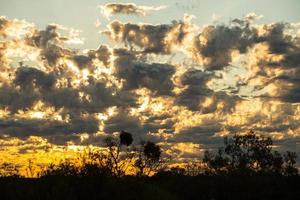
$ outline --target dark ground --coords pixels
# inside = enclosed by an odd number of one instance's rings
[[[64,177],[52,176],[35,179],[6,177],[7,178],[0,178],[0,200],[6,200],[15,199],[20,200],[24,199],[57,200],[62,199],[67,200],[88,199],[103,199],[138,200],[147,199],[152,200],[161,199],[172,200],[187,199],[194,200],[198,199],[209,200],[216,200],[220,199],[225,200],[232,200],[236,199],[240,200],[257,199],[265,200],[272,199],[279,199],[286,200],[291,199],[295,200],[300,199],[300,176],[288,177],[264,177],[260,176],[252,177],[237,177],[219,176],[215,177],[203,176],[194,177],[178,175],[159,175],[149,178],[127,177],[120,178],[106,177]]]

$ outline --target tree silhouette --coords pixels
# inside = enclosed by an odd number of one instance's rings
[[[123,131],[121,131],[120,136],[120,143],[121,145],[125,145],[128,146],[132,144],[133,140],[132,135],[130,133]]]
[[[160,165],[161,151],[160,147],[154,143],[149,141],[145,142],[147,143],[143,142],[141,143],[141,147],[138,152],[138,157],[135,161],[135,166],[137,169],[137,174],[138,176],[149,175],[151,172],[156,171],[157,171],[158,166]]]
[[[160,159],[161,151],[159,146],[152,142],[148,141],[144,146],[144,153],[146,158],[154,161],[158,161]]]
[[[111,170],[107,165],[105,154],[103,154],[101,150],[97,149],[92,149],[88,147],[89,148],[86,148],[84,152],[81,156],[80,158],[82,165],[80,171],[80,175],[85,176],[107,176],[111,175]]]
[[[288,152],[284,155],[284,159],[278,151],[272,152],[272,142],[271,138],[257,135],[252,131],[244,135],[236,135],[231,139],[225,138],[224,142],[226,147],[219,149],[217,154],[213,154],[207,151],[205,152],[203,161],[207,166],[206,173],[221,174],[240,174],[244,175],[259,174],[279,174],[292,175],[297,174],[298,170],[295,168],[296,160],[296,153]]]
[[[223,149],[219,149],[217,154],[215,155],[208,151],[205,151],[204,154],[203,162],[206,163],[207,167],[206,169],[206,173],[211,174],[222,174],[227,173],[229,164],[229,159],[223,155],[224,153]]]
[[[119,135],[119,139],[109,137],[104,140],[108,149],[107,150],[103,157],[106,161],[107,166],[113,174],[119,177],[125,175],[126,171],[132,168],[140,176],[144,175],[148,175],[156,170],[160,164],[161,152],[160,147],[154,143],[149,141],[145,142],[141,142],[139,146],[132,146],[133,141],[132,134],[125,131],[121,131]],[[126,148],[121,148],[124,146]]]
[[[124,175],[126,171],[130,165],[133,155],[132,151],[129,148],[133,141],[132,135],[130,133],[123,131],[121,131],[118,139],[111,137],[105,138],[105,142],[107,149],[106,153],[105,151],[103,157],[106,161],[107,166],[110,170],[112,173],[112,175],[115,175],[119,177]],[[122,151],[122,146],[123,146],[127,147]]]
[[[298,170],[295,166],[297,157],[297,154],[295,152],[291,152],[287,151],[285,155],[284,153],[284,159],[285,163],[284,170],[284,174],[288,176],[293,176],[298,174]]]

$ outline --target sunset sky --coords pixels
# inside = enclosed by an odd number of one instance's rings
[[[223,137],[235,134],[242,134],[252,130],[259,134],[271,137],[274,141],[274,149],[281,151],[294,151],[300,154],[300,2],[296,0],[275,1],[271,0],[178,0],[127,1],[73,0],[0,0],[0,158],[0,162],[11,162],[22,165],[30,160],[38,164],[56,162],[60,159],[73,155],[88,145],[95,147],[102,147],[104,138],[124,130],[133,134],[136,143],[146,139],[156,142],[162,147],[165,156],[170,156],[173,162],[182,162],[200,158],[206,149],[215,149],[223,144]]]

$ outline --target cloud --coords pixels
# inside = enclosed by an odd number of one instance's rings
[[[160,146],[163,150],[162,152],[166,154],[170,157],[171,157],[174,163],[179,162],[188,162],[192,160],[190,159],[199,159],[199,158],[202,153],[201,145],[190,142],[179,142],[177,143],[164,143],[160,144]]]
[[[251,58],[249,67],[251,71],[251,77],[248,82],[257,82],[262,84],[257,86],[254,90],[260,90],[265,89],[267,92],[263,96],[281,100],[288,102],[299,102],[298,94],[299,80],[297,76],[299,72],[300,61],[299,57],[300,53],[300,44],[299,35],[293,34],[299,30],[297,26],[289,23],[273,23],[264,25],[260,29],[261,34],[260,34],[258,39],[259,43],[255,46],[253,51],[250,52],[248,56]]]
[[[114,73],[117,77],[125,80],[124,88],[129,90],[138,89],[142,87],[147,88],[160,95],[166,95],[171,94],[173,87],[173,83],[171,80],[172,75],[175,73],[175,67],[171,65],[167,64],[153,63],[150,64],[139,61],[137,57],[132,53],[124,49],[115,49],[114,51],[115,59],[114,63],[115,67]]]
[[[5,37],[6,35],[6,31],[7,27],[11,24],[10,21],[3,16],[1,16],[0,19],[0,35]]]
[[[221,91],[215,91],[208,87],[208,82],[215,78],[217,79],[220,78],[214,72],[208,71],[204,71],[196,69],[188,69],[180,78],[180,83],[184,89],[180,94],[176,96],[176,103],[180,105],[186,106],[189,110],[200,111],[203,113],[211,113],[216,111],[221,104],[223,104],[222,109],[223,112],[231,112],[236,104],[240,99],[239,97],[233,95],[229,95],[225,92]]]
[[[32,39],[34,45],[35,45],[40,48],[46,48],[49,44],[54,43],[60,43],[60,42],[65,40],[65,38],[64,37],[60,37],[57,31],[58,28],[57,25],[48,25],[45,30],[41,30],[41,31],[36,30],[34,34],[31,39]]]
[[[30,136],[37,136],[50,137],[54,135],[66,135],[66,136],[74,134],[85,133],[94,133],[98,131],[98,124],[96,119],[90,118],[74,118],[68,123],[57,121],[46,120],[40,119],[41,120],[36,119],[28,120],[24,119],[14,120],[0,120],[1,128],[1,135],[8,135],[14,137],[26,138]]]
[[[117,112],[117,114],[106,121],[105,125],[104,130],[106,133],[110,133],[119,132],[120,130],[124,130],[129,131],[135,134],[139,132],[141,129],[141,124],[139,119],[128,114],[128,110],[124,109],[119,109]]]
[[[160,6],[156,7],[148,6],[139,6],[133,3],[110,3],[108,4],[107,4],[100,6],[101,10],[101,12],[104,16],[108,18],[109,17],[112,15],[120,14],[129,15],[131,14],[136,15],[146,15],[150,12],[152,11],[156,11],[161,10],[166,8],[166,6]]]
[[[27,89],[33,89],[34,87],[34,85],[41,88],[46,90],[51,88],[54,86],[56,79],[55,81],[55,76],[52,74],[47,74],[35,68],[27,67],[21,67],[17,69],[15,77],[14,82],[17,86],[19,86],[23,89],[29,88]]]
[[[248,48],[249,48],[255,44],[257,40],[257,30],[253,27],[246,21],[242,20],[233,20],[230,25],[214,25],[206,26],[194,39],[194,44],[191,50],[192,57],[199,62],[204,65],[205,68],[211,70],[221,70],[230,65],[233,56],[232,54],[235,50],[242,54],[247,52]]]
[[[195,28],[191,22],[192,18],[191,16],[185,16],[184,21],[173,21],[172,24],[150,25],[152,24],[141,24],[123,23],[116,21],[111,22],[108,26],[108,30],[104,31],[104,34],[108,35],[113,41],[118,42],[123,42],[126,46],[130,46],[131,48],[136,47],[140,48],[144,53],[169,54],[173,51],[175,47],[183,45],[185,40]]]
[[[178,104],[184,105],[191,109],[197,110],[199,109],[200,101],[209,96],[213,93],[213,91],[207,87],[207,83],[214,77],[214,74],[200,70],[192,69],[191,69],[187,71],[180,77],[180,82],[183,87],[185,87],[184,91],[180,94],[176,100]]]
[[[26,109],[31,107],[38,98],[38,94],[35,92],[31,90],[29,91],[24,91],[16,90],[14,87],[5,85],[0,88],[0,107],[3,108],[9,108],[9,110],[13,113],[17,112],[20,109]]]
[[[97,48],[99,49],[94,50],[90,50],[88,53],[89,57],[92,59],[98,59],[102,62],[103,62],[104,65],[107,66],[110,64],[111,51],[108,46],[104,45],[101,45]]]
[[[115,42],[121,43],[114,46],[99,44],[98,48],[83,50],[68,47],[67,42],[75,38],[67,34],[63,34],[66,29],[60,25],[50,24],[44,30],[40,30],[26,22],[0,17],[0,63],[2,67],[0,73],[0,130],[3,141],[17,137],[24,142],[34,135],[46,140],[51,144],[58,145],[74,144],[81,145],[93,144],[102,145],[101,139],[106,136],[122,130],[130,131],[138,140],[150,139],[163,145],[172,152],[186,158],[194,158],[198,150],[216,148],[222,144],[224,136],[230,133],[241,133],[252,130],[272,136],[281,149],[287,149],[289,144],[295,145],[299,139],[299,105],[294,103],[299,103],[299,46],[299,25],[290,23],[273,23],[257,25],[254,20],[260,17],[252,13],[241,19],[235,19],[226,24],[208,25],[201,29],[191,22],[192,16],[185,16],[182,21],[174,21],[168,24],[138,24],[113,21],[104,32]]]
[[[0,37],[5,38],[12,37],[19,38],[29,33],[33,30],[34,25],[29,23],[24,20],[12,19],[14,20],[8,19],[8,18],[4,16],[0,16]]]
[[[66,48],[62,45],[73,43],[80,40],[76,35],[77,35],[78,30],[70,29],[69,31],[69,35],[67,36],[63,36],[58,32],[62,31],[66,31],[69,29],[61,25],[55,24],[51,24],[47,26],[46,26],[45,30],[41,30],[35,29],[31,31],[31,34],[27,35],[26,39],[25,37],[26,44],[41,49],[41,59],[46,61],[47,64],[52,67],[56,65],[60,59],[62,59],[66,57],[70,57],[74,56],[75,52],[71,49]]]

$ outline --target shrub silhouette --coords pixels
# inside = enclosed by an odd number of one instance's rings
[[[42,171],[41,174],[42,177],[51,176],[63,177],[66,176],[76,176],[78,175],[80,171],[79,168],[74,165],[74,163],[69,160],[64,160],[57,165],[51,164],[45,169],[47,170]]]

